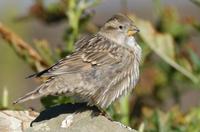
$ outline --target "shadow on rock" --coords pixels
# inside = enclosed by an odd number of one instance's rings
[[[85,103],[77,103],[75,104],[65,104],[52,107],[45,110],[41,112],[40,113],[38,117],[34,120],[31,122],[30,126],[32,126],[32,124],[36,122],[40,122],[45,120],[49,120],[53,118],[55,118],[60,115],[63,114],[68,114],[77,113],[87,110],[91,110],[92,112],[91,116],[93,117],[99,115],[100,112],[97,107],[93,106],[93,107],[86,106],[88,105]]]

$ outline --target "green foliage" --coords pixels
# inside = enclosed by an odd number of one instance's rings
[[[74,50],[73,46],[77,38],[79,33],[80,33],[80,26],[82,22],[83,18],[81,20],[81,15],[83,14],[86,9],[94,5],[98,1],[94,0],[65,0],[66,2],[66,7],[67,5],[65,12],[67,14],[68,20],[68,24],[69,26],[67,30],[66,31],[65,38],[64,38],[67,44],[67,46],[66,50],[69,52],[73,51]]]
[[[71,103],[75,102],[74,101],[74,100],[68,97],[64,96],[53,96],[49,95],[49,96],[41,98],[41,102],[45,108],[47,108],[62,104]]]
[[[200,6],[200,0],[192,0],[191,1],[195,3],[193,4],[197,4],[195,5]]]
[[[143,124],[145,124],[144,130],[142,131],[153,132],[189,132],[189,131],[193,132],[197,132],[199,131],[200,115],[200,111],[199,107],[193,109],[189,112],[186,114],[182,114],[180,110],[176,107],[175,107],[166,113],[159,110],[154,110],[146,108],[143,111],[143,115],[145,119],[143,122]]]

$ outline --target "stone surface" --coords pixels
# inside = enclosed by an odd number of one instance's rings
[[[17,111],[7,110],[3,110],[5,111],[0,111],[0,132],[22,132],[26,129],[30,127],[30,123],[39,115],[39,113],[31,111]]]
[[[135,132],[135,130],[125,126],[118,122],[112,121],[108,119],[104,116],[100,114],[98,110],[94,107],[89,107],[84,104],[68,104],[64,105],[61,105],[50,108],[43,111],[36,117],[37,113],[34,114],[34,116],[29,117],[31,115],[24,111],[25,115],[21,114],[20,117],[24,119],[20,121],[22,122],[16,120],[17,118],[13,119],[12,116],[7,119],[1,115],[2,112],[6,112],[4,111],[0,112],[0,128],[4,128],[11,127],[12,126],[10,122],[12,122],[17,125],[15,125],[16,131],[35,132],[41,131],[58,132]],[[2,117],[7,120],[2,123],[3,122]],[[23,120],[24,121],[26,121],[26,125],[24,126]],[[24,129],[20,129],[23,125]],[[0,129],[0,131],[3,130],[5,129]],[[27,115],[29,115],[28,118],[27,119]]]

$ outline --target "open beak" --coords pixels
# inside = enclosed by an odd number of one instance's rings
[[[133,27],[129,29],[127,33],[128,36],[132,36],[138,32],[140,31],[137,27]]]

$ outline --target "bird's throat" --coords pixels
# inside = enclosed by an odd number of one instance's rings
[[[137,43],[134,37],[132,36],[128,37],[127,37],[126,41],[126,45],[132,48],[135,48],[137,45]]]

